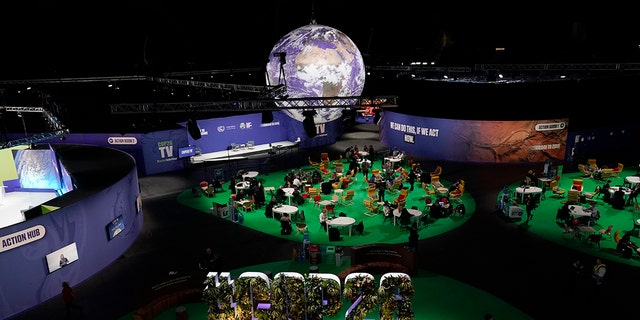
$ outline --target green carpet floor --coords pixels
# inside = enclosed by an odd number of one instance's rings
[[[594,227],[598,233],[602,229],[606,229],[609,225],[613,225],[612,237],[604,236],[599,247],[586,241],[586,237],[575,238],[570,234],[563,233],[564,229],[555,219],[557,211],[567,200],[567,193],[562,197],[553,197],[551,191],[547,190],[544,198],[533,212],[534,218],[527,222],[525,217],[521,220],[513,220],[518,226],[556,244],[566,246],[582,252],[609,260],[640,267],[640,256],[634,255],[631,260],[623,258],[616,250],[616,244],[613,238],[613,234],[616,230],[620,230],[621,236],[632,229],[635,221],[640,218],[640,211],[635,211],[635,205],[627,206],[622,210],[615,209],[608,203],[604,201],[602,196],[595,198],[596,205],[599,210],[601,217]],[[579,172],[562,174],[559,186],[563,189],[569,190],[574,179],[583,179],[584,192],[593,192],[597,186],[602,186],[605,181],[588,178],[583,178]],[[612,186],[624,185],[624,177],[634,175],[636,171],[625,170],[616,177],[610,178]],[[517,182],[510,186],[511,194],[520,183]],[[640,243],[638,237],[631,237],[632,241]],[[581,203],[583,207],[588,207],[588,203]]]
[[[412,279],[416,289],[413,304],[416,319],[479,319],[490,310],[496,319],[531,319],[528,315],[488,293],[452,279],[419,269]],[[339,242],[329,242],[326,232],[322,231],[317,218],[320,210],[308,201],[299,208],[304,211],[309,228],[311,244],[349,246],[375,243],[396,244],[407,243],[408,232],[388,221],[384,222],[382,214],[372,217],[367,216],[362,200],[366,197],[366,184],[360,176],[358,181],[349,186],[357,192],[352,206],[337,206],[336,212],[343,212],[359,221],[364,221],[365,231],[362,236],[356,235],[350,237],[343,230],[343,240]],[[534,211],[534,219],[528,222],[524,219],[505,220],[554,243],[596,256],[640,267],[639,257],[624,259],[616,252],[614,239],[605,236],[599,246],[590,246],[584,238],[576,238],[563,232],[563,228],[556,222],[556,212],[567,199],[566,195],[560,198],[552,197],[551,191],[547,191],[538,207]],[[634,212],[634,206],[627,207],[623,210],[614,209],[600,197],[596,201],[602,217],[594,228],[598,231],[612,225],[623,233],[632,229],[634,220],[640,218],[640,212]],[[463,224],[475,211],[475,203],[471,194],[465,193],[462,199],[467,209],[465,217],[451,217],[437,220],[422,228],[419,233],[421,239],[444,233]],[[302,234],[280,235],[280,222],[264,217],[264,209],[244,213],[244,226],[275,236],[302,242]],[[231,271],[233,279],[245,271],[269,272],[275,274],[282,271],[308,273],[309,262],[281,261],[247,267]],[[225,192],[217,193],[214,198],[194,197],[189,189],[178,195],[178,202],[209,214],[212,202],[226,203],[230,193],[225,185]],[[563,174],[560,183],[560,188],[569,189],[573,179],[583,179],[585,192],[591,191],[605,182],[588,178],[582,178],[578,172]],[[350,263],[347,255],[340,266],[336,266],[335,261],[325,256],[319,265],[320,272],[337,274]],[[426,192],[417,186],[408,196],[407,207],[415,206],[423,210]],[[190,318],[206,318],[207,308],[205,303],[185,304]],[[267,186],[279,187],[285,172],[257,176]],[[622,185],[625,177],[636,172],[624,171],[617,177],[611,178],[613,186]],[[175,307],[159,315],[156,319],[175,319]],[[345,302],[339,316],[327,319],[342,319],[348,306]],[[377,319],[377,310],[366,317]],[[510,188],[512,193],[520,182],[516,181]],[[387,193],[387,200],[393,199],[397,194]],[[324,195],[323,199],[330,199],[330,195]],[[129,315],[121,319],[131,319]],[[464,297],[463,301],[455,297]]]
[[[299,206],[299,211],[304,211],[310,238],[311,244],[329,244],[343,246],[353,246],[367,244],[399,244],[408,242],[409,232],[389,220],[385,221],[383,213],[373,216],[368,216],[363,200],[368,197],[367,192],[368,186],[360,173],[358,179],[350,184],[347,190],[353,189],[355,193],[352,205],[338,204],[335,209],[336,214],[342,212],[355,219],[357,223],[363,220],[364,226],[363,236],[353,234],[349,238],[348,227],[341,230],[342,240],[338,242],[329,242],[327,231],[322,230],[319,220],[320,209],[308,200],[303,205]],[[421,225],[419,232],[419,239],[432,237],[449,231],[463,224],[475,211],[476,207],[474,198],[466,192],[460,197],[466,208],[466,215],[461,217],[456,215],[429,222],[427,226]],[[280,221],[265,217],[264,208],[242,213],[244,217],[243,226],[263,232],[270,235],[302,242],[303,234],[297,234],[295,227],[291,235],[280,235]],[[213,203],[226,204],[231,196],[227,183],[224,187],[225,192],[219,192],[213,197],[193,197],[191,190],[186,190],[179,195],[177,200],[182,204],[209,214]],[[416,182],[414,190],[409,192],[406,202],[407,208],[416,207],[425,213],[425,203],[426,191]],[[276,188],[282,185],[283,179],[288,170],[257,176],[265,187],[272,186]],[[386,191],[385,199],[390,202],[398,196],[399,192]],[[332,195],[322,195],[322,200],[330,200]],[[198,187],[199,181],[194,181],[194,187]],[[311,170],[311,167],[304,167],[305,170]],[[446,185],[450,184],[446,181],[442,181]],[[271,198],[267,191],[267,199]],[[408,187],[408,183],[405,183],[404,187]],[[435,196],[431,195],[432,200]]]

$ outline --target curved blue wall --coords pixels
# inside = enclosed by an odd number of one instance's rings
[[[111,173],[112,177],[125,176],[111,184],[98,190],[85,191],[80,184],[78,189],[53,200],[64,203],[64,198],[79,199],[71,201],[57,210],[0,230],[0,238],[6,240],[9,235],[19,233],[36,226],[44,227],[45,233],[41,239],[4,251],[0,253],[0,263],[3,271],[0,275],[0,318],[4,319],[22,312],[52,298],[59,299],[62,282],[67,281],[74,286],[92,276],[121,256],[134,243],[143,225],[143,211],[138,212],[136,202],[140,193],[135,162],[131,156],[121,151],[112,149],[106,153],[114,159],[120,158],[120,163],[125,165],[113,169],[126,171],[119,173]],[[49,273],[45,256],[74,242],[78,251],[78,260],[56,271]],[[106,230],[106,225],[122,214],[126,228],[118,235],[109,241]],[[91,170],[96,174],[96,179],[104,179],[106,168],[96,165],[79,174],[85,179],[91,179]],[[81,160],[92,167],[92,153],[89,149]],[[99,153],[101,159],[96,159],[95,164],[104,161],[104,153]],[[68,168],[73,177],[73,170]]]

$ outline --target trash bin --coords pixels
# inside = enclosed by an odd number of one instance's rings
[[[311,244],[309,247],[309,260],[311,264],[319,264],[321,259],[320,258],[321,253],[319,247],[319,245],[315,244]]]
[[[335,255],[335,260],[336,266],[341,266],[342,264],[342,249],[340,248],[336,248]]]
[[[176,308],[176,320],[186,320],[188,319],[188,315],[186,307],[182,306],[180,306]]]

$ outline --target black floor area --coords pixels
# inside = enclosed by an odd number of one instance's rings
[[[516,164],[466,164],[423,159],[413,159],[422,163],[423,168],[440,164],[444,169],[443,179],[447,181],[465,178],[467,189],[477,200],[477,210],[472,218],[461,227],[441,236],[420,240],[418,252],[419,268],[442,274],[482,289],[519,308],[535,319],[588,319],[635,314],[637,299],[635,291],[640,269],[607,261],[608,269],[604,285],[599,294],[593,288],[589,273],[597,258],[547,242],[504,218],[496,209],[496,196],[504,185],[520,179],[534,165]],[[210,246],[221,254],[220,269],[225,270],[271,261],[290,259],[291,242],[247,229],[179,205],[175,199],[176,195],[211,174],[210,167],[193,167],[182,171],[140,178],[145,223],[138,240],[122,257],[87,281],[73,285],[80,304],[84,306],[83,319],[118,319],[136,309],[147,297],[149,283],[155,279],[161,279],[171,272],[187,274],[197,271],[197,258],[205,247]],[[386,149],[375,137],[376,133],[369,126],[357,127],[357,131],[346,133],[341,141],[322,149],[338,154],[350,145],[373,144],[380,153]],[[11,319],[17,320],[38,319],[65,319],[64,307],[61,299],[53,299]],[[320,149],[298,149],[287,164],[306,163],[308,155],[319,157]],[[581,259],[586,268],[575,282],[569,270],[574,259]],[[465,297],[451,296],[460,301],[460,307],[464,307]]]

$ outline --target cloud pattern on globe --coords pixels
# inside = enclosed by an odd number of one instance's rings
[[[291,31],[277,42],[271,51],[267,68],[268,85],[286,84],[286,93],[289,98],[341,97],[360,96],[364,88],[365,76],[365,68],[361,53],[357,47],[347,35],[337,29],[317,24],[309,24]],[[318,108],[314,120],[317,124],[332,121],[341,117],[342,108]],[[296,120],[303,121],[302,109],[284,109],[285,113]],[[281,53],[285,53],[284,64],[281,64]]]

